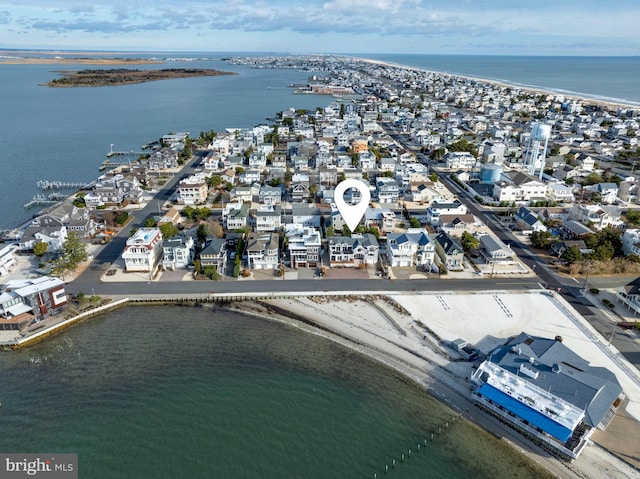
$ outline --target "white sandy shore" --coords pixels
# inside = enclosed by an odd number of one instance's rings
[[[285,321],[309,332],[322,335],[392,367],[422,385],[438,398],[455,410],[466,414],[467,409],[469,419],[509,441],[512,445],[559,477],[574,478],[608,477],[617,478],[639,478],[639,472],[597,445],[590,445],[574,463],[563,462],[550,455],[507,426],[474,407],[470,399],[470,387],[465,378],[470,375],[471,364],[460,361],[451,361],[454,352],[442,346],[435,337],[429,334],[419,320],[428,318],[429,328],[443,339],[463,338],[473,342],[482,334],[481,338],[490,337],[482,347],[503,343],[507,336],[513,336],[523,331],[547,337],[559,334],[566,338],[567,345],[582,354],[586,345],[591,344],[593,355],[597,354],[597,344],[579,336],[585,333],[579,328],[572,328],[573,321],[560,306],[543,294],[517,294],[495,293],[505,306],[514,312],[507,320],[498,320],[503,310],[492,294],[475,295],[437,294],[395,296],[391,299],[373,297],[350,301],[331,297],[322,297],[273,300],[264,303],[289,312],[287,316],[271,312],[270,317]],[[625,381],[615,364],[609,364],[621,381],[626,392],[636,403],[638,389],[632,380]],[[242,303],[242,310],[264,315],[265,309],[251,303]],[[606,355],[588,357],[595,364],[607,364]],[[482,312],[465,321],[471,311]],[[541,317],[551,322],[546,330]],[[303,318],[315,326],[292,318]],[[450,310],[445,310],[442,301],[446,302]],[[633,428],[638,431],[638,423],[634,421]],[[623,451],[623,455],[639,453]],[[404,313],[398,304],[411,314]],[[530,311],[541,312],[540,317]]]

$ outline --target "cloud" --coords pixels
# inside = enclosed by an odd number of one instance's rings
[[[105,35],[117,33],[122,44],[159,45],[158,40],[166,41],[162,48],[176,46],[176,38],[187,48],[193,38],[210,38],[251,48],[249,41],[255,42],[255,49],[267,48],[272,44],[284,49],[290,44],[299,49],[310,48],[326,51],[334,44],[344,49],[351,45],[363,46],[375,51],[381,48],[387,51],[407,45],[425,45],[433,47],[448,44],[477,49],[484,45],[505,50],[512,44],[514,49],[556,44],[567,48],[586,49],[588,45],[630,45],[637,52],[640,47],[640,31],[635,24],[640,16],[640,3],[635,0],[619,0],[609,3],[598,0],[537,0],[533,2],[516,2],[509,0],[326,0],[184,0],[178,4],[173,0],[157,0],[150,2],[139,0],[95,0],[87,4],[69,0],[1,0],[0,24],[9,26],[4,31],[20,31],[49,40],[66,35],[71,43],[75,35],[82,35],[83,46],[96,34],[96,43],[102,43]]]

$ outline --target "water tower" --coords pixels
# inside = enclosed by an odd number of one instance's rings
[[[544,124],[533,124],[524,159],[524,166],[527,167],[530,174],[534,176],[538,165],[540,169],[539,177],[542,178],[546,157],[547,148],[551,130],[551,126]]]

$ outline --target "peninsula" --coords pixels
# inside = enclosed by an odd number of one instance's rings
[[[181,68],[153,70],[144,70],[120,68],[107,70],[97,69],[89,69],[77,71],[63,70],[58,72],[64,77],[49,81],[46,85],[52,87],[87,87],[112,86],[141,83],[145,82],[168,79],[208,76],[230,75],[235,73],[208,69]]]

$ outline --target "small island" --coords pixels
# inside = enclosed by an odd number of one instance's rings
[[[77,71],[63,70],[65,71],[59,71],[64,77],[49,81],[46,85],[52,87],[86,87],[113,86],[140,83],[159,80],[179,78],[185,78],[205,76],[214,76],[236,74],[232,72],[226,72],[210,69],[179,68],[173,69],[144,70],[120,68],[118,69],[89,69]]]

